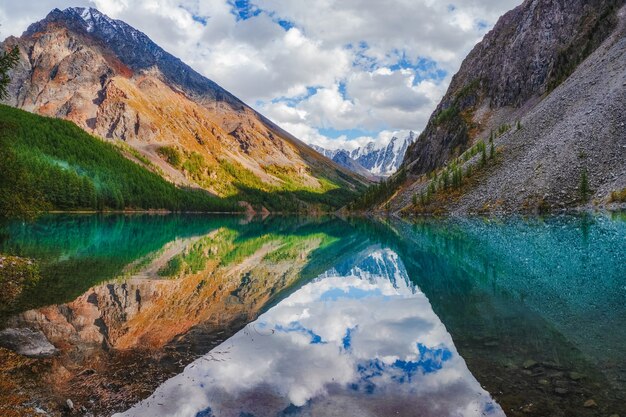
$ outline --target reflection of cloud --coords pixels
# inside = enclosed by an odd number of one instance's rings
[[[338,276],[328,273],[306,285],[263,315],[210,354],[187,367],[184,373],[166,382],[149,398],[127,412],[126,416],[184,416],[209,415],[209,411],[218,416],[238,416],[242,413],[251,413],[256,416],[274,415],[288,408],[303,415],[326,415],[340,409],[348,415],[414,415],[417,408],[421,415],[460,416],[504,415],[476,381],[457,352],[450,336],[421,292],[395,286],[391,282],[408,282],[407,277],[369,275],[366,280],[353,275]],[[372,259],[388,253],[373,252]]]

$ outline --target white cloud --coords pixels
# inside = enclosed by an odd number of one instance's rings
[[[335,142],[320,133],[321,129],[379,132],[369,135],[368,139],[381,140],[380,131],[421,130],[465,55],[502,13],[518,4],[522,0],[459,0],[449,3],[432,0],[396,0],[389,2],[366,0],[319,0],[315,1],[251,0],[262,11],[247,19],[238,19],[228,0],[40,0],[36,2],[3,2],[0,6],[1,33],[18,35],[31,23],[42,18],[53,8],[92,5],[115,18],[121,19],[141,30],[166,49],[264,113],[273,120],[304,140],[333,145],[355,137],[339,137]],[[279,18],[294,25],[287,31],[277,24]]]

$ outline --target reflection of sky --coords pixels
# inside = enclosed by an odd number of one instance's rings
[[[187,367],[184,372],[163,384],[153,395],[124,414],[128,416],[271,416],[287,414],[318,416],[333,415],[384,416],[388,415],[461,416],[504,415],[500,408],[480,386],[458,354],[450,336],[421,291],[410,286],[406,271],[395,253],[373,247],[369,254],[354,260],[351,268],[335,268],[297,291],[210,353]]]

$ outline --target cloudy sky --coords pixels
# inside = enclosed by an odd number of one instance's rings
[[[393,134],[404,135],[410,130],[421,131],[464,57],[494,24],[500,15],[519,4],[522,0],[314,0],[0,0],[0,37],[21,34],[29,24],[42,18],[55,7],[88,6],[94,7],[114,18],[123,20],[145,33],[161,46],[254,107],[295,135],[308,142],[334,148],[341,145],[352,148],[373,138],[384,144]]]

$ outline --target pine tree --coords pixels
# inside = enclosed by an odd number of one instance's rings
[[[583,169],[581,176],[579,190],[581,197],[581,198],[583,202],[587,202],[589,198],[590,192],[590,190],[587,170]]]
[[[10,50],[12,51],[0,53],[0,100],[8,99],[8,91],[7,89],[10,82],[10,78],[8,73],[12,68],[16,66],[19,61],[19,50],[17,46]]]

